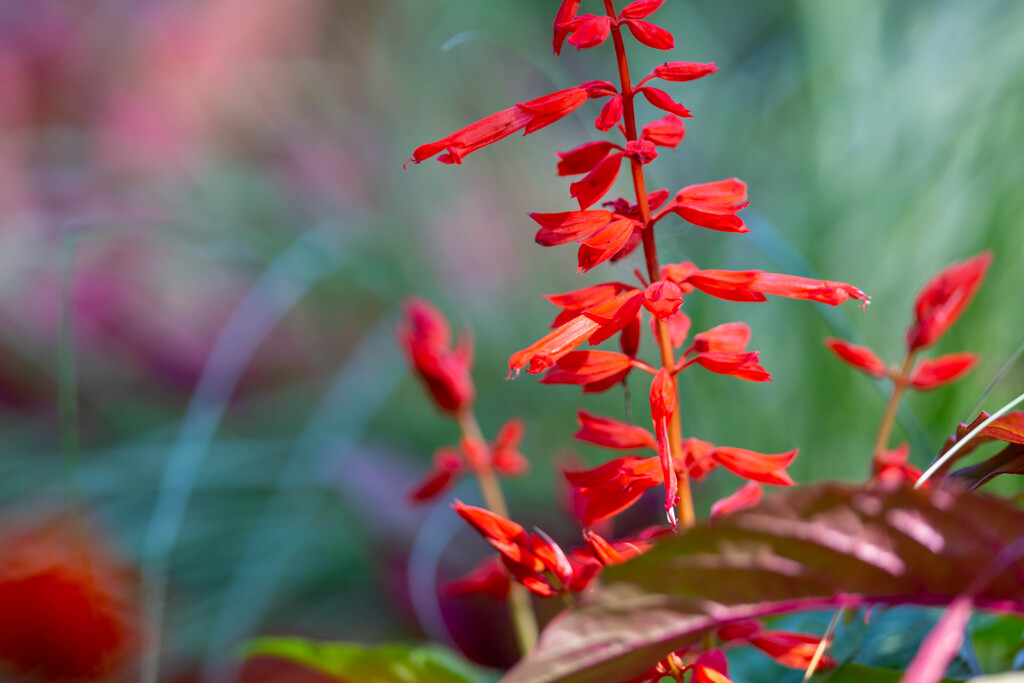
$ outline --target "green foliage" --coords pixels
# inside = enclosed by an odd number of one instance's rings
[[[858,664],[845,664],[828,673],[814,679],[818,683],[900,683],[905,672],[895,670],[870,667]],[[943,678],[941,683],[952,683],[954,679]]]
[[[412,646],[392,644],[373,647],[349,643],[317,642],[299,638],[282,638],[266,637],[252,640],[243,646],[241,653],[243,657],[274,657],[305,666],[347,683],[486,683],[495,679],[483,670],[470,665],[442,646]]]

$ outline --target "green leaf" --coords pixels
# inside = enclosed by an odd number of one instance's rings
[[[983,671],[1005,671],[1011,669],[1017,653],[1024,649],[1024,620],[1014,616],[986,617],[977,618],[973,629],[972,640],[976,655]]]
[[[494,679],[486,671],[470,665],[445,648],[438,646],[412,646],[393,644],[371,647],[350,643],[318,642],[297,638],[283,638],[269,637],[251,640],[242,647],[241,655],[246,658],[259,657],[275,657],[305,666],[348,683],[483,683]]]
[[[858,664],[849,663],[837,668],[820,678],[815,677],[815,683],[899,683],[904,675],[904,671],[871,667]],[[943,678],[941,683],[957,683],[953,679]]]
[[[858,606],[870,603],[940,606],[954,600],[978,575],[989,575],[973,595],[976,607],[1024,612],[1024,564],[1018,554],[1002,555],[1024,530],[1024,513],[1002,500],[976,494],[957,496],[945,491],[862,489],[837,485],[816,485],[773,496],[759,505],[665,539],[644,555],[605,571],[601,585],[575,608],[567,611],[545,629],[536,647],[502,680],[506,683],[583,683],[596,680],[625,680],[637,675],[672,651],[695,644],[705,633],[726,624],[802,610]]]

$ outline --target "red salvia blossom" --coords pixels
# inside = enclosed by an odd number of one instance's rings
[[[438,141],[421,146],[415,150],[409,161],[416,164],[438,155],[438,160],[447,164],[460,164],[466,155],[509,136],[524,128],[524,135],[534,132],[570,114],[589,99],[587,91],[579,87],[564,90],[521,104],[491,115]]]
[[[473,401],[474,388],[470,374],[472,359],[471,341],[464,336],[455,347],[451,347],[451,332],[447,321],[433,305],[421,299],[412,298],[406,301],[404,317],[397,330],[398,340],[413,367],[434,399],[438,407],[449,412],[457,412]]]
[[[955,381],[961,378],[974,367],[978,358],[976,354],[965,352],[961,352],[923,360],[916,365],[910,377],[910,384],[916,389],[924,391],[935,389]]]
[[[882,360],[868,347],[853,344],[836,338],[825,338],[824,343],[839,359],[851,366],[877,378],[886,377],[888,369]]]
[[[872,472],[874,480],[884,483],[894,484],[899,483],[914,485],[922,474],[921,470],[909,463],[909,445],[904,443],[894,449],[881,451],[875,455],[872,461]]]
[[[555,19],[553,23],[554,27],[553,50],[556,55],[560,54],[561,49],[564,42],[570,31],[568,27],[572,21],[576,16],[579,6],[581,0],[563,0],[560,6]]]
[[[710,513],[712,519],[754,506],[760,502],[763,496],[762,486],[757,481],[749,481],[731,495],[716,502],[712,505]]]
[[[613,449],[629,450],[639,448],[645,448],[657,449],[657,444],[655,438],[650,432],[641,427],[617,421],[611,418],[603,417],[592,414],[584,410],[578,410],[578,419],[580,428],[574,436],[578,440]]]
[[[508,595],[511,582],[508,573],[497,558],[491,557],[486,559],[470,572],[459,579],[447,582],[444,586],[444,591],[447,595],[460,597],[478,595],[483,595],[495,600],[504,600]]]
[[[920,291],[914,305],[915,320],[907,333],[906,341],[908,349],[912,350],[931,346],[953,325],[970,302],[981,285],[991,262],[991,255],[988,251],[964,261],[952,264],[932,278]]]

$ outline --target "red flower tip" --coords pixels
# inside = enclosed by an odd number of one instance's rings
[[[660,368],[651,383],[650,400],[652,419],[656,422],[671,419],[676,409],[676,387],[674,377],[666,368]]]
[[[737,353],[744,352],[750,340],[751,332],[749,326],[741,322],[735,322],[722,324],[696,335],[693,343],[686,353]]]
[[[672,82],[683,82],[695,80],[711,74],[717,71],[716,63],[668,62],[657,66],[644,81],[654,78]]]
[[[764,454],[744,449],[729,447],[716,447],[713,452],[712,457],[717,463],[741,477],[754,481],[781,486],[793,486],[794,482],[785,471],[799,453],[797,449],[777,454]]]
[[[581,245],[578,251],[578,272],[583,273],[612,258],[626,246],[638,225],[631,219],[620,219],[612,221],[592,234],[580,240]],[[615,158],[615,171],[618,172],[618,159]]]
[[[570,31],[568,26],[576,16],[580,2],[580,0],[563,0],[556,15],[554,22],[554,28],[553,49],[555,54],[559,55],[563,44]]]
[[[911,386],[917,390],[926,391],[935,389],[960,379],[973,368],[978,359],[977,355],[969,352],[953,353],[933,359],[926,359],[919,362],[911,373],[910,382]]]
[[[583,179],[570,184],[570,196],[577,199],[581,210],[589,207],[602,198],[609,190],[617,178],[620,169],[623,153],[616,153],[603,158]]]
[[[567,384],[582,385],[586,393],[591,393],[603,391],[622,381],[630,371],[633,361],[630,357],[620,353],[605,351],[590,350],[571,352],[562,357],[547,373],[540,382],[546,384]]]
[[[727,661],[723,652],[718,649],[713,649],[701,655],[693,665],[693,673],[692,683],[733,683],[728,674]]]
[[[807,669],[821,641],[821,637],[785,631],[761,631],[750,639],[751,645],[763,651],[774,660],[784,666],[796,669]],[[838,663],[832,658],[824,655],[819,661],[818,670],[827,670],[835,667]]]
[[[617,421],[611,418],[595,415],[581,409],[577,414],[580,428],[573,437],[579,440],[612,449],[628,450],[640,448],[647,448],[656,449],[657,445],[653,435],[647,430],[641,427]]]
[[[641,92],[651,105],[668,112],[684,118],[692,117],[692,113],[687,108],[673,100],[667,93],[660,89],[648,86],[640,87],[638,92]]]
[[[398,341],[414,370],[423,382],[439,408],[449,412],[456,412],[472,402],[474,395],[474,388],[470,374],[471,358],[468,341],[464,340],[454,348],[450,348],[451,334],[447,321],[433,305],[421,299],[412,298],[406,301],[404,316],[397,329]]]
[[[678,311],[683,302],[681,289],[674,283],[668,280],[658,280],[646,288],[644,295],[643,306],[653,315],[661,320],[668,320]]]
[[[559,176],[583,174],[592,171],[608,154],[611,150],[616,148],[621,149],[618,145],[609,141],[593,141],[581,145],[569,151],[556,153],[560,160],[557,166],[557,172]]]
[[[991,253],[987,251],[964,261],[952,264],[934,276],[919,292],[914,306],[915,320],[907,332],[906,342],[909,351],[930,346],[943,336],[961,315],[974,296],[984,280],[991,262]]]
[[[500,601],[507,598],[511,583],[508,573],[504,570],[500,562],[494,557],[489,557],[483,561],[475,568],[460,579],[450,581],[444,584],[443,589],[444,593],[449,596],[462,597],[478,595],[483,595],[495,601]]]
[[[604,43],[610,35],[611,27],[611,17],[604,15],[579,15],[565,26],[571,34],[567,41],[578,49],[586,49],[598,46]]]
[[[663,5],[664,0],[636,0],[626,6],[621,12],[619,16],[622,19],[642,19],[652,14]]]
[[[874,480],[885,483],[902,483],[912,485],[916,483],[922,474],[921,470],[909,463],[909,445],[905,443],[893,449],[881,451],[874,456],[872,463],[872,469]]]
[[[685,128],[683,120],[672,114],[667,114],[662,118],[652,122],[642,128],[641,139],[650,141],[655,145],[672,148],[677,147],[685,137]]]
[[[712,519],[754,506],[762,500],[763,490],[759,482],[749,481],[731,495],[719,500],[712,505],[710,513]]]
[[[592,557],[605,566],[617,565],[644,553],[654,545],[650,542],[637,539],[624,539],[610,542],[591,530],[586,528],[583,533],[589,551]]]
[[[675,199],[668,209],[694,225],[723,232],[745,233],[750,231],[736,214],[748,205],[746,184],[735,178],[686,187],[678,192]]]
[[[849,365],[870,375],[877,378],[885,377],[888,373],[888,369],[882,360],[869,348],[865,346],[855,345],[837,338],[826,338],[823,343],[841,360]]]
[[[534,132],[563,118],[587,101],[589,95],[584,88],[575,87],[564,90],[503,110],[474,123],[440,140],[420,146],[406,163],[418,164],[436,155],[441,163],[458,164],[470,153],[500,140],[524,128],[524,135]]]
[[[771,273],[761,273],[750,288],[754,291],[764,294],[809,300],[836,306],[851,298],[862,301],[862,308],[866,307],[871,300],[863,291],[847,283],[826,281],[788,275]]]
[[[414,503],[420,503],[435,499],[451,488],[460,475],[464,465],[463,459],[456,448],[444,447],[435,452],[433,468],[413,488],[407,495],[409,502]]]
[[[595,120],[595,128],[603,132],[606,132],[616,126],[622,118],[624,110],[623,102],[620,95],[614,94],[602,108],[600,114]]]
[[[629,29],[634,38],[643,44],[654,49],[667,50],[674,48],[674,38],[668,31],[644,20],[625,18],[621,23],[625,24]]]

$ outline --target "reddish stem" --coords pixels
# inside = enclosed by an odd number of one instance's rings
[[[653,282],[659,279],[659,267],[652,216],[647,197],[646,184],[642,165],[634,159],[629,159],[635,192],[643,226],[642,243],[649,281]],[[634,103],[634,91],[631,85],[629,69],[620,27],[613,24],[612,36],[620,78],[620,88],[623,105],[623,120],[627,141],[637,141],[637,133]],[[680,521],[684,528],[690,528],[696,523],[688,475],[684,472],[679,475],[678,489],[680,498],[678,509]],[[662,366],[671,370],[677,366],[666,323],[659,320],[656,326],[658,343]],[[680,412],[677,408],[669,427],[669,435],[671,455],[675,459],[681,455],[682,444]],[[612,0],[604,0],[607,15],[614,20],[617,16]],[[678,406],[678,380],[674,378]]]

